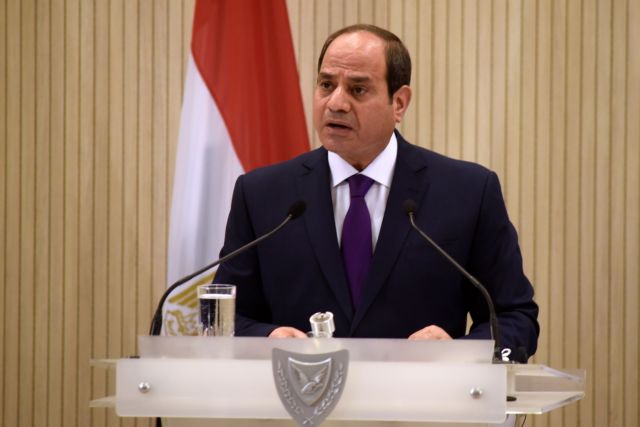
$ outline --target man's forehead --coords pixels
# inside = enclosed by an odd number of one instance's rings
[[[385,47],[380,40],[374,37],[374,39],[354,41],[348,40],[342,43],[342,38],[350,35],[343,35],[334,41],[329,47],[324,57],[320,69],[320,73],[325,73],[328,75],[347,75],[350,79],[363,80],[368,78],[371,79],[373,75],[386,74],[386,64]],[[369,34],[367,33],[354,33],[357,35]]]
[[[386,42],[376,34],[366,31],[356,31],[343,34],[339,36],[329,45],[328,50],[329,52],[334,47],[339,46],[350,49],[375,48],[384,47],[386,46]]]
[[[337,58],[344,61],[355,60],[363,60],[372,61],[384,59],[386,51],[386,43],[377,36],[371,33],[362,31],[358,32],[344,34],[336,38],[328,47],[324,57],[323,62],[327,61],[330,58]]]

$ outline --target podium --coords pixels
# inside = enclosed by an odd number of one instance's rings
[[[228,337],[160,337],[140,336],[139,341],[140,357],[114,360],[93,360],[92,366],[113,369],[116,376],[116,395],[91,400],[90,407],[111,407],[121,417],[163,417],[163,426],[185,427],[216,426],[297,426],[278,397],[271,360],[274,347],[297,354],[323,354],[347,349],[349,356],[348,369],[341,398],[322,426],[433,426],[492,425],[503,422],[507,414],[541,414],[584,398],[584,370],[561,371],[540,365],[492,364],[493,340],[415,341],[392,339],[283,339]]]

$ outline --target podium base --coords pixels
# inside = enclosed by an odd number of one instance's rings
[[[256,420],[228,419],[205,419],[183,418],[163,418],[163,427],[297,427],[297,424],[292,420]],[[508,416],[507,420],[501,424],[469,423],[446,423],[430,422],[368,421],[338,421],[326,420],[322,423],[322,427],[510,427],[515,425],[516,416]]]

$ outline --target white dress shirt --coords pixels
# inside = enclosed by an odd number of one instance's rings
[[[397,142],[395,133],[393,133],[386,147],[364,170],[360,172],[334,152],[328,152],[328,160],[331,173],[331,193],[334,210],[334,216],[338,241],[341,245],[342,226],[350,204],[350,191],[347,179],[353,175],[359,173],[371,178],[374,182],[365,197],[371,220],[372,230],[372,246],[375,250],[384,214],[392,180],[397,156]]]

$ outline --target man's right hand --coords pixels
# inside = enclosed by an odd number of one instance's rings
[[[270,338],[307,338],[307,335],[303,332],[295,328],[291,327],[278,327],[272,331],[269,335]]]

